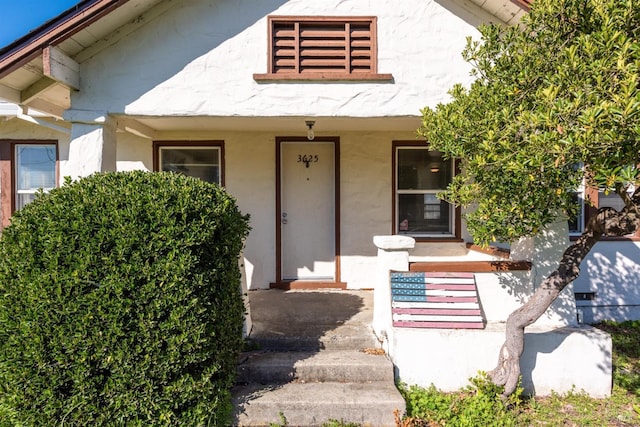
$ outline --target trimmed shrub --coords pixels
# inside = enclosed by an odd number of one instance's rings
[[[226,425],[231,411],[230,392],[235,377],[236,357],[243,345],[242,328],[244,309],[237,261],[249,229],[248,218],[240,213],[233,198],[218,186],[195,179],[168,173],[133,172],[96,174],[41,195],[16,214],[0,238],[0,416],[6,425]]]

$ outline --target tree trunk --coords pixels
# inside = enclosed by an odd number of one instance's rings
[[[550,306],[564,288],[579,276],[580,270],[580,263],[602,236],[621,236],[635,232],[638,227],[639,217],[636,204],[632,204],[619,212],[611,208],[601,208],[595,216],[590,219],[581,237],[565,250],[557,269],[548,276],[525,304],[511,313],[506,322],[505,341],[500,351],[498,363],[495,369],[489,372],[489,376],[495,384],[504,386],[503,397],[507,397],[515,391],[520,377],[520,358],[524,349],[524,329],[535,322]],[[634,194],[634,203],[638,195]]]

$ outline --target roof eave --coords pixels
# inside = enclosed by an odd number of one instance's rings
[[[129,0],[87,0],[82,2],[36,29],[4,48],[0,50],[0,78],[4,77],[39,56],[46,47],[59,44],[87,26],[103,17]]]

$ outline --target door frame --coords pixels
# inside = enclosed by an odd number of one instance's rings
[[[291,283],[289,280],[284,281],[282,277],[282,226],[281,222],[282,208],[282,166],[281,151],[283,143],[290,142],[295,142],[312,144],[315,142],[333,142],[334,150],[334,241],[335,256],[334,260],[335,268],[334,278],[335,283],[341,283],[340,270],[340,137],[315,137],[313,141],[309,141],[306,136],[292,136],[290,137],[276,137],[276,210],[275,214],[276,246],[276,276],[275,287],[279,287],[284,284]]]

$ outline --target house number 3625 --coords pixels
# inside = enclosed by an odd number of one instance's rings
[[[307,168],[309,167],[310,163],[317,163],[319,159],[319,155],[305,154],[304,155],[300,154],[299,153],[297,162],[300,163],[304,163]]]

